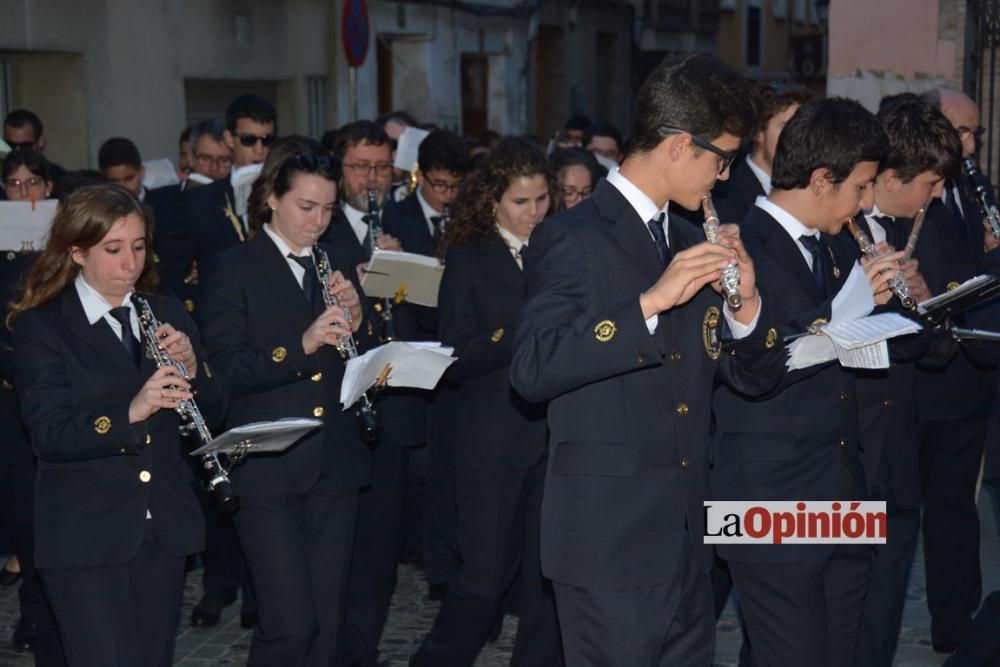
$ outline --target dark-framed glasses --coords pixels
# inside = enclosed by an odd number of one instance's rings
[[[673,134],[688,134],[696,146],[712,153],[719,157],[721,161],[719,172],[720,175],[730,168],[736,157],[737,153],[733,151],[727,151],[720,148],[703,138],[684,129],[669,127],[660,127],[658,131],[660,135],[665,136]]]
[[[964,126],[960,126],[956,128],[960,136],[964,136],[970,134],[974,135],[976,142],[981,141],[987,129],[981,126],[974,128],[969,128]]]
[[[592,194],[593,188],[591,187],[576,188],[572,186],[561,186],[560,188],[562,196],[566,199],[576,199],[578,198],[583,199],[588,197]]]
[[[445,194],[453,192],[457,192],[460,188],[460,181],[456,181],[451,183],[444,181],[427,178],[426,180],[431,189],[440,194]]]
[[[37,188],[44,185],[45,181],[42,177],[33,176],[27,179],[7,178],[4,182],[6,188],[13,190],[27,190]]]
[[[196,161],[205,164],[210,164],[216,167],[222,168],[231,166],[233,162],[232,156],[226,155],[214,156],[206,154],[199,154],[194,155]]]
[[[388,174],[392,171],[393,166],[391,162],[381,162],[373,164],[366,162],[360,162],[356,163],[344,163],[343,166],[351,170],[356,175],[360,177],[364,177],[369,175],[373,171],[379,176],[384,176]]]

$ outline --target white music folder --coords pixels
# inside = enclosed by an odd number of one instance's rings
[[[393,299],[400,303],[404,301],[423,306],[437,307],[439,289],[444,267],[438,259],[419,254],[396,251],[376,250],[361,277],[361,285],[366,296]]]
[[[345,410],[356,403],[364,392],[376,384],[395,387],[405,387],[430,390],[435,387],[448,367],[458,359],[452,356],[454,349],[435,342],[411,342],[393,341],[373,349],[360,356],[348,361],[342,383],[340,399]]]
[[[0,250],[9,251],[40,251],[44,248],[58,205],[58,199],[46,199],[34,202],[26,201],[0,201]]]

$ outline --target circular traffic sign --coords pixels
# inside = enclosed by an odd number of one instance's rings
[[[365,0],[345,0],[342,17],[342,37],[346,59],[351,67],[360,67],[364,62],[368,50],[369,34],[369,17]]]

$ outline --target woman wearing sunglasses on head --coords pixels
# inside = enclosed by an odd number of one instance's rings
[[[156,286],[150,247],[151,233],[139,203],[121,186],[86,186],[72,193],[57,211],[46,247],[28,275],[23,296],[12,305],[6,324],[13,329],[15,380],[24,421],[39,464],[35,480],[35,559],[44,589],[53,608],[69,666],[171,665],[182,594],[185,558],[203,548],[204,526],[179,439],[178,401],[198,395],[198,405],[210,423],[224,412],[224,396],[201,352],[198,331],[178,302],[147,293]],[[139,291],[163,325],[157,329],[157,344],[184,367],[158,366],[143,350],[149,343],[141,333],[134,297]]]

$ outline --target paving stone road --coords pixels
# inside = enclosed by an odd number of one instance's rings
[[[200,572],[190,573],[186,584],[181,631],[178,637],[175,665],[179,667],[208,667],[245,664],[251,633],[239,627],[238,604],[227,608],[219,627],[212,629],[194,629],[187,626],[187,619],[200,594]],[[427,601],[425,583],[419,570],[410,566],[400,566],[398,585],[381,649],[385,667],[405,667],[407,659],[433,622],[438,604]],[[909,589],[896,665],[900,667],[939,667],[946,657],[932,652],[929,639],[929,619],[926,608],[922,554],[919,550]],[[990,508],[981,502],[983,585],[984,594],[1000,588],[1000,544]],[[715,667],[736,667],[741,640],[739,623],[730,602],[717,627]],[[476,663],[476,667],[498,667],[507,666],[516,630],[516,618],[507,617],[499,641],[485,648]],[[0,594],[0,626],[4,644],[12,631],[18,615],[15,589],[1,589]],[[31,657],[19,654],[4,645],[0,650],[0,667],[27,667],[33,664]]]

